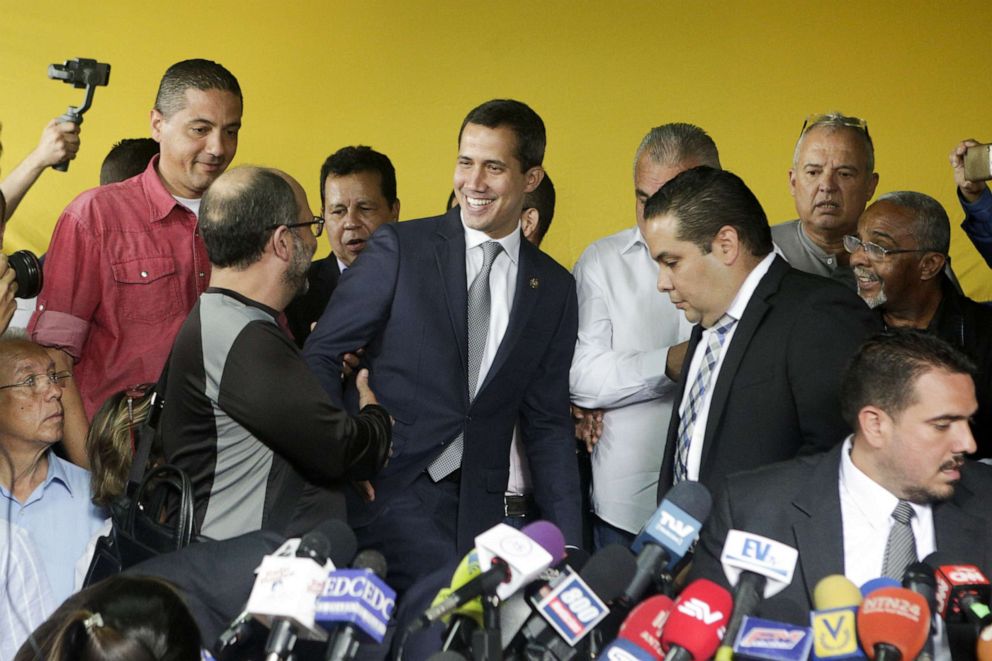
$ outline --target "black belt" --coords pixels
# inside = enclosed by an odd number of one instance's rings
[[[526,516],[530,513],[533,503],[533,499],[531,495],[504,495],[504,517],[521,518]]]

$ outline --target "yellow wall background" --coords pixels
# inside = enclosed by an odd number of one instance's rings
[[[508,96],[527,101],[544,117],[550,135],[546,163],[558,190],[558,209],[544,249],[569,267],[590,241],[633,224],[632,157],[639,140],[651,125],[686,120],[707,128],[718,144],[724,166],[739,173],[757,194],[773,223],[796,216],[786,181],[794,143],[806,114],[836,109],[866,118],[876,144],[879,191],[915,189],[938,197],[952,217],[952,261],[969,295],[992,299],[992,274],[957,227],[961,216],[946,155],[962,137],[992,140],[992,92],[987,69],[992,6],[987,0],[843,2],[718,2],[537,0],[470,3],[464,0],[348,1],[175,0],[157,4],[118,0],[65,2],[0,0],[0,115],[5,149],[0,168],[7,173],[32,149],[46,120],[81,102],[81,91],[45,77],[48,63],[89,56],[112,64],[110,87],[100,89],[83,125],[83,149],[67,174],[48,171],[25,200],[8,229],[6,249],[44,250],[59,212],[80,190],[96,185],[101,158],[118,138],[148,136],[148,115],[161,74],[173,61],[202,56],[221,62],[239,77],[246,99],[241,145],[235,163],[258,163],[282,167],[302,180],[315,207],[319,205],[318,172],[323,158],[342,145],[364,143],[388,154],[397,168],[403,219],[440,213],[450,191],[458,125],[468,109],[488,98]]]

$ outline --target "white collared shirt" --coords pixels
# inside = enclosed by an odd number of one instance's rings
[[[710,377],[710,382],[692,432],[687,463],[687,480],[698,480],[710,404],[719,376],[724,358],[737,330],[739,323],[734,325],[726,335]],[[745,278],[726,313],[739,322],[760,281],[767,273],[776,255],[772,252],[759,262]],[[679,407],[679,417],[685,417],[691,388],[701,367],[710,337],[715,331],[712,327],[703,331],[702,336],[695,349],[686,378],[686,386]]]
[[[495,259],[490,274],[490,323],[486,346],[482,357],[476,391],[485,380],[507,328],[515,293],[519,259],[521,234],[518,222],[518,228],[498,241],[504,249]],[[508,494],[524,494],[531,492],[531,482],[529,469],[520,439],[519,424],[514,426],[510,455],[510,470],[507,490]],[[482,268],[484,260],[482,244],[493,239],[483,232],[468,227],[463,221],[466,249],[466,291]]]
[[[665,375],[668,348],[688,339],[692,326],[666,296],[657,290],[658,269],[639,230],[636,226],[598,240],[585,250],[574,267],[578,300],[578,338],[570,372],[570,392],[573,403],[584,408],[604,409],[603,432],[591,455],[593,475],[592,503],[597,516],[610,524],[630,532],[637,532],[657,507],[656,487],[664,451],[664,439],[675,397],[675,383]]]

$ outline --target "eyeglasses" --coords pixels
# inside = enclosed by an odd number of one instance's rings
[[[43,393],[48,385],[54,385],[60,387],[64,387],[64,382],[71,377],[71,372],[67,371],[58,372],[43,374],[30,375],[23,381],[18,383],[0,386],[0,389],[23,387],[31,388],[34,393],[37,394]]]
[[[871,140],[866,120],[860,118],[845,116],[837,113],[823,114],[814,114],[808,116],[804,122],[800,135],[801,138],[805,133],[808,127],[809,129],[821,124],[826,124],[832,126],[842,126],[863,131],[866,137]]]
[[[276,225],[269,227],[268,230],[273,230],[282,227],[293,228],[306,226],[310,227],[314,237],[318,237],[322,234],[325,222],[324,218],[317,216],[313,216],[313,220],[308,222],[293,223]]]
[[[910,249],[889,249],[870,242],[862,242],[858,237],[851,235],[846,235],[843,239],[844,248],[848,253],[853,254],[863,247],[869,259],[878,261],[884,259],[889,255],[905,253],[922,252],[936,252],[940,253],[941,251],[930,248]]]

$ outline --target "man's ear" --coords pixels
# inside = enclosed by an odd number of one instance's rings
[[[729,225],[725,225],[719,229],[711,244],[711,251],[723,263],[729,265],[733,264],[739,257],[742,246],[740,242],[737,229]]]
[[[151,137],[157,142],[161,142],[161,126],[165,119],[161,112],[153,108],[150,112],[150,117]]]
[[[892,423],[892,419],[885,411],[875,406],[867,405],[858,412],[858,425],[862,436],[873,449],[880,449],[887,443],[888,433]]]
[[[535,190],[543,179],[545,174],[542,166],[535,166],[525,171],[525,179],[526,183],[525,192],[529,193]]]
[[[942,254],[935,252],[926,252],[920,259],[919,265],[920,271],[920,280],[929,280],[942,274],[946,261],[946,257]]]
[[[389,222],[394,222],[398,221],[399,216],[401,207],[401,203],[398,197],[390,208],[390,215]]]
[[[266,249],[271,249],[275,256],[284,261],[290,261],[292,257],[292,249],[293,239],[289,234],[292,230],[285,226],[279,226],[273,232]]]
[[[521,217],[521,221],[522,231],[526,239],[532,243],[537,244],[536,237],[539,221],[539,211],[535,208],[531,207],[524,210]]]

